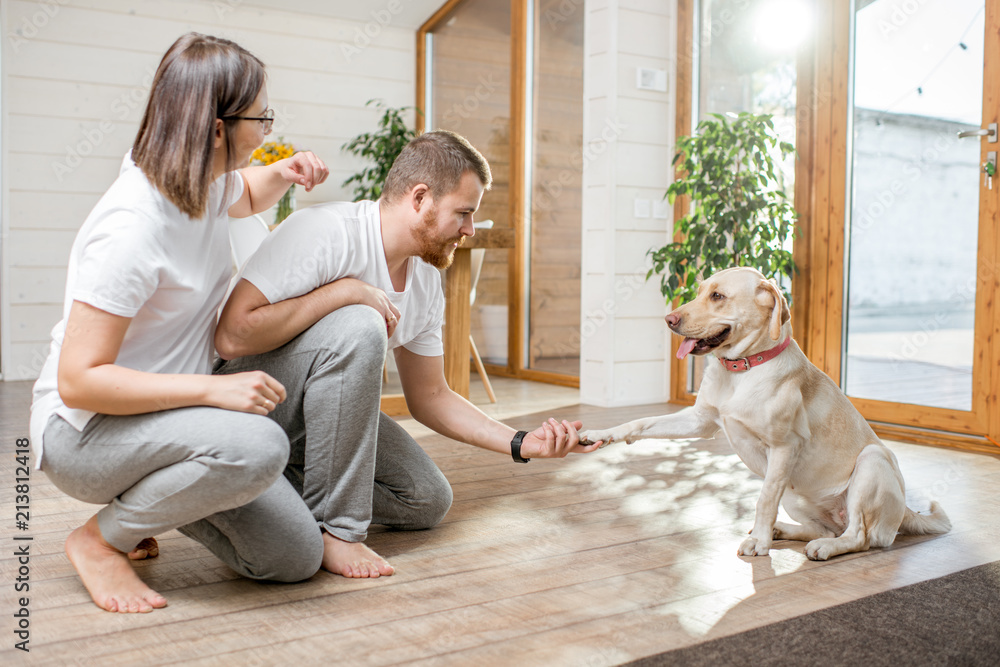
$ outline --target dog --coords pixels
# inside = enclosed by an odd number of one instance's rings
[[[932,501],[929,514],[918,514],[906,506],[904,481],[896,459],[834,382],[810,362],[792,338],[789,307],[778,286],[754,269],[742,267],[723,270],[702,281],[696,298],[665,316],[670,331],[684,338],[676,356],[681,359],[689,355],[711,355],[694,405],[673,414],[636,420],[605,430],[588,430],[581,433],[581,442],[604,444],[650,438],[710,438],[721,430],[746,466],[764,479],[752,529],[737,551],[740,556],[765,556],[776,539],[808,542],[804,553],[811,560],[826,560],[837,555],[891,545],[897,534],[938,534],[950,531],[951,523],[938,503]],[[779,503],[799,525],[776,522]]]

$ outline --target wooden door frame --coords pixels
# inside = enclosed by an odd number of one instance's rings
[[[793,327],[798,342],[811,361],[840,385],[841,377],[844,310],[845,240],[847,217],[849,101],[852,0],[832,0],[815,3],[817,32],[813,44],[799,55],[797,90],[797,163],[795,201],[799,216],[800,236],[795,239],[794,256],[800,272],[793,281]],[[992,197],[982,197],[981,219],[993,222],[980,225],[975,324],[975,340],[982,341],[974,372],[974,411],[966,413],[938,408],[920,408],[920,414],[897,404],[858,398],[850,399],[882,437],[1000,454],[1000,413],[997,402],[1000,391],[1000,372],[995,367],[1000,361],[1000,307],[995,302],[1000,293],[1000,187]],[[694,53],[694,0],[678,0],[677,137],[690,133],[694,82],[693,59],[679,56]],[[984,109],[1000,109],[1000,43],[987,44],[983,101]],[[672,363],[671,402],[693,404],[694,395],[686,391],[687,363]],[[1000,32],[1000,8],[986,4],[987,34]],[[675,208],[675,218],[686,213],[688,203],[679,201]]]
[[[525,149],[527,120],[526,95],[529,50],[528,40],[528,0],[510,0],[511,14],[510,173],[508,209],[512,218],[516,244],[508,253],[508,360],[506,366],[484,364],[490,374],[579,388],[579,376],[525,368],[525,332],[527,248],[527,230],[525,204],[525,193],[528,186],[525,179]],[[416,32],[416,106],[423,111],[425,106],[426,78],[426,36],[442,23],[452,11],[467,0],[447,0]],[[417,118],[417,132],[423,131],[428,120]]]

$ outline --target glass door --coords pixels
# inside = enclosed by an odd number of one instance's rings
[[[989,135],[989,125],[1000,120],[994,91],[984,101],[984,62],[987,82],[995,79],[996,29],[988,39],[987,25],[996,26],[998,8],[981,0],[939,0],[912,4],[912,11],[904,12],[896,0],[855,0],[853,8],[853,59],[848,136],[848,195],[844,261],[843,348],[841,358],[841,387],[870,420],[970,433],[987,433],[991,335],[994,317],[996,212],[1000,177],[991,180],[984,167],[1000,150],[995,132]]]

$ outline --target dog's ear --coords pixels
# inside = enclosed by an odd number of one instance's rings
[[[790,320],[790,312],[785,298],[781,291],[773,281],[761,280],[758,285],[757,300],[760,304],[771,308],[769,335],[772,340],[777,340],[780,336],[781,326]]]

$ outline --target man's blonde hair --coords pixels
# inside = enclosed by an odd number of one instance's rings
[[[471,171],[477,175],[485,190],[490,189],[492,182],[491,170],[485,157],[462,136],[446,130],[437,130],[422,134],[407,144],[394,162],[385,181],[381,197],[388,203],[394,203],[417,185],[422,183],[428,186],[431,196],[436,200],[454,191],[465,173]]]

